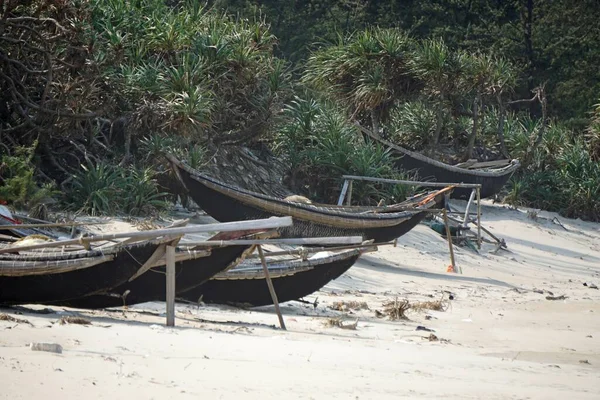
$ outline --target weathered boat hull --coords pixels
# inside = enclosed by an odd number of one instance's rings
[[[508,166],[495,170],[472,170],[451,165],[435,160],[418,153],[410,151],[374,135],[374,134],[361,127],[362,132],[366,134],[369,138],[390,148],[396,157],[396,168],[403,170],[416,172],[420,180],[450,183],[481,184],[481,188],[480,197],[485,198],[491,197],[500,192],[500,191],[520,165],[518,160],[513,160]],[[465,188],[455,188],[449,197],[461,199],[468,199],[473,189]]]
[[[272,304],[272,299],[265,279],[212,279],[194,289],[177,296],[191,302],[196,302],[201,298],[204,303],[212,303],[251,306],[262,306]],[[271,278],[279,302],[283,302],[300,299],[319,290],[331,281],[339,277],[355,264],[361,254],[355,254],[346,258],[313,267],[313,268],[290,275]]]
[[[59,305],[77,308],[94,309],[137,304],[152,301],[165,301],[166,287],[166,270],[164,266],[146,272],[130,282],[126,282],[109,290],[104,293],[73,299],[56,304]],[[214,275],[234,266],[248,253],[253,251],[253,246],[236,246],[212,248],[210,256],[176,263],[176,293],[187,291],[207,281]],[[125,298],[121,297],[126,291],[130,291]]]
[[[164,239],[120,246],[106,250],[106,254],[114,254],[111,260],[84,268],[74,269],[66,272],[45,274],[41,273],[21,276],[12,276],[8,275],[11,265],[11,261],[5,259],[0,261],[0,304],[8,305],[21,304],[47,304],[76,298],[117,286],[127,281],[141,266],[162,244],[172,241],[172,239]],[[70,259],[71,263],[84,262],[80,259]],[[1,273],[3,268],[7,270],[5,275]],[[43,264],[44,260],[34,261]]]
[[[507,169],[503,174],[486,174],[479,171],[471,171],[466,169],[455,167],[452,169],[442,167],[408,156],[406,154],[396,160],[396,167],[400,169],[408,171],[415,170],[422,181],[433,181],[451,183],[481,184],[481,198],[487,198],[492,197],[499,192],[508,181],[517,168]],[[453,191],[450,197],[460,199],[468,199],[472,191],[470,188],[461,188],[457,187]],[[480,172],[478,175],[471,172]]]
[[[350,212],[351,207],[340,208],[333,206],[326,206],[295,203],[229,186],[200,174],[177,160],[173,157],[169,156],[178,177],[187,189],[194,201],[206,212],[218,221],[225,222],[279,216],[292,216],[294,220],[293,226],[279,230],[281,237],[362,236],[364,240],[375,240],[375,242],[386,242],[397,238],[407,233],[426,217],[428,208],[432,208],[444,201],[442,195],[419,207],[424,211],[418,210],[374,213]]]

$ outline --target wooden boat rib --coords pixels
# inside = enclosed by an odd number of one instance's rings
[[[475,169],[463,168],[443,163],[418,153],[409,150],[387,141],[380,137],[365,129],[360,127],[361,131],[373,140],[382,144],[388,147],[394,151],[398,157],[396,161],[396,166],[400,169],[408,171],[416,171],[420,179],[442,182],[477,184],[481,184],[481,197],[486,198],[497,194],[508,181],[514,172],[519,168],[520,164],[518,160],[511,160],[509,165],[496,169]],[[456,188],[450,196],[454,198],[468,199],[472,189],[462,188]]]
[[[50,303],[84,296],[88,294],[120,285],[128,280],[160,246],[174,242],[174,237],[163,237],[163,238],[127,244],[119,244],[103,249],[101,256],[86,257],[73,259],[68,256],[63,259],[54,257],[48,260],[26,261],[20,260],[20,255],[12,253],[12,259],[6,259],[0,260],[0,304]],[[100,261],[104,257],[104,262],[97,263],[93,260]],[[45,264],[48,270],[43,270]]]
[[[343,251],[329,256],[317,258],[288,260],[269,260],[267,255],[269,273],[279,302],[283,302],[300,299],[318,290],[347,271],[358,259],[362,252],[356,249]],[[216,276],[199,287],[180,294],[176,297],[191,302],[197,302],[200,298],[203,302],[212,303],[251,306],[260,306],[272,304],[272,300],[261,265],[257,262],[251,263],[246,262],[230,271]]]
[[[137,304],[152,301],[165,301],[165,271],[164,262],[159,265],[154,265],[150,269],[134,279],[112,287],[102,292],[52,304],[77,308],[95,309]],[[175,264],[176,274],[176,294],[192,289],[204,283],[216,274],[234,267],[242,261],[246,256],[254,251],[255,245],[233,245],[221,247],[212,247],[209,255],[201,258],[191,259],[182,258]],[[215,236],[209,240],[220,240],[226,238],[236,238],[245,237],[256,238],[268,236],[273,234],[255,234],[247,235],[241,231],[236,237],[235,232],[225,232]],[[176,256],[183,256],[188,251],[178,249]]]
[[[375,239],[376,242],[386,242],[401,236],[409,231],[425,217],[427,209],[434,208],[443,201],[442,191],[434,192],[441,194],[437,196],[428,193],[394,206],[400,209],[402,205],[407,208],[415,208],[424,210],[369,213],[362,207],[342,207],[299,203],[285,200],[231,186],[204,175],[181,162],[169,153],[167,156],[178,178],[187,190],[194,201],[206,212],[217,220],[222,222],[279,216],[292,216],[294,220],[293,226],[279,229],[281,237],[363,236],[365,240]]]

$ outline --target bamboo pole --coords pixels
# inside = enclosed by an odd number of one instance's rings
[[[339,206],[343,205],[343,201],[346,195],[346,193],[348,189],[349,182],[346,178],[344,181],[340,195],[338,199],[338,201],[337,205]]]
[[[269,257],[291,255],[299,255],[317,253],[323,251],[333,252],[338,251],[359,249],[360,250],[366,250],[380,246],[389,245],[393,245],[393,242],[388,242],[384,243],[367,243],[360,245],[337,246],[333,247],[316,247],[302,248],[286,250],[266,252],[266,256]],[[251,254],[246,257],[246,259],[251,259],[260,258],[260,256],[256,254]]]
[[[449,249],[451,262],[452,267],[455,272],[458,272],[455,263],[452,240],[451,235],[449,223],[446,209],[444,209],[443,212],[443,216],[446,229],[447,240],[449,245]]]
[[[469,211],[474,198],[477,191],[477,189],[473,189],[471,192],[467,205],[465,210],[464,217],[462,225],[465,227],[468,225],[469,221]]]
[[[99,235],[44,243],[35,245],[8,248],[0,249],[0,254],[51,247],[59,247],[74,244],[88,245],[92,242],[111,240],[122,238],[137,238],[141,240],[163,236],[171,235],[181,236],[188,233],[194,233],[218,231],[224,232],[251,229],[267,229],[290,226],[292,225],[292,217],[287,216],[285,217],[274,217],[263,219],[201,225],[144,231],[138,231]]]
[[[24,224],[4,225],[0,225],[0,230],[24,229],[37,228],[44,228],[67,227],[85,226],[92,225],[99,225],[108,224],[108,222],[100,222],[96,223],[51,223],[41,224],[43,223],[35,224]]]
[[[478,229],[477,234],[477,245],[478,249],[481,249],[481,194],[479,186],[476,190],[477,190],[477,225]]]
[[[231,245],[246,245],[285,244],[289,245],[328,244],[362,244],[363,240],[362,236],[351,236],[345,237],[327,237],[305,238],[263,239],[250,239],[228,240],[211,240],[195,242],[187,242],[181,243],[181,246],[190,247],[215,247]]]
[[[435,187],[444,187],[453,186],[463,188],[474,188],[481,187],[481,184],[454,183],[432,182],[413,181],[407,180],[399,180],[383,178],[378,178],[361,176],[349,175],[343,175],[342,178],[348,180],[356,180],[376,182],[398,184],[402,184],[414,186]]]
[[[259,244],[257,248],[261,261],[261,262],[267,283],[270,294],[278,317],[281,329],[287,330],[281,312],[278,301],[277,296],[272,283],[266,262],[262,248]]]
[[[166,325],[171,327],[175,325],[175,247],[170,245],[166,247],[166,315]]]

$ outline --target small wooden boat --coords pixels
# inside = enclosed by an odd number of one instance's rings
[[[234,267],[248,255],[254,251],[255,245],[231,245],[222,247],[212,247],[208,250],[183,250],[178,247],[176,255],[178,260],[175,265],[176,271],[176,293],[189,290],[205,282],[215,275]],[[165,301],[166,287],[166,270],[163,262],[150,268],[142,274],[104,292],[52,304],[77,308],[95,309],[137,304],[152,301]],[[252,239],[266,236],[256,234],[248,235],[244,231],[239,232],[224,232],[212,237],[208,240],[230,240],[243,238]]]
[[[174,241],[174,237],[164,237],[160,239],[142,241],[135,243],[112,245],[92,250],[72,251],[62,253],[56,250],[45,252],[40,251],[0,254],[0,304],[9,305],[14,304],[49,303],[76,298],[117,286],[125,282],[163,245]]]
[[[297,259],[270,260],[266,253],[269,273],[279,302],[294,300],[300,299],[318,290],[347,271],[357,261],[361,254],[361,250],[353,249],[322,255],[318,253],[314,256],[305,260]],[[272,304],[272,300],[260,261],[254,260],[245,261],[232,270],[217,275],[210,280],[194,289],[178,294],[178,298],[195,303],[200,300],[207,303],[214,303],[247,306],[260,306]]]
[[[427,210],[443,204],[444,193],[452,189],[446,188],[439,191],[420,195],[409,200],[389,207],[344,207],[296,202],[249,191],[223,183],[202,174],[183,163],[171,155],[167,155],[175,173],[194,201],[206,212],[218,221],[225,222],[277,216],[292,216],[294,220],[293,226],[279,229],[281,237],[297,237],[362,236],[364,240],[374,240],[378,243],[390,241],[403,235],[416,226],[427,214]]]
[[[481,184],[481,198],[492,197],[500,191],[520,165],[519,160],[507,160],[504,166],[497,168],[491,168],[489,163],[479,163],[483,168],[478,169],[477,164],[466,167],[449,165],[401,147],[379,137],[364,128],[360,127],[363,132],[372,139],[392,149],[396,156],[396,166],[400,169],[407,171],[416,171],[420,179],[440,182],[451,183]],[[467,188],[454,188],[451,198],[469,199],[472,189]]]

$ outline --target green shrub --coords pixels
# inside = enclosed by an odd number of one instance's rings
[[[285,108],[284,121],[278,130],[276,151],[288,161],[293,183],[309,192],[311,197],[327,203],[335,203],[342,183],[342,175],[355,175],[388,178],[406,178],[394,168],[394,159],[390,151],[379,144],[362,138],[356,127],[348,121],[342,110],[328,103],[321,103],[313,99],[297,98]],[[377,204],[382,198],[390,202],[402,201],[411,193],[412,187],[356,181],[353,185],[353,204]]]
[[[49,202],[52,197],[58,194],[53,183],[40,185],[35,181],[35,169],[32,162],[34,155],[37,142],[32,147],[16,147],[14,155],[3,154],[0,158],[0,200],[4,200],[10,205],[19,209],[31,209],[39,205]]]
[[[65,200],[69,207],[83,213],[94,215],[102,215],[122,213],[133,215],[144,215],[158,212],[166,208],[165,193],[159,192],[155,177],[156,172],[150,168],[138,169],[134,167],[124,168],[103,162],[93,163],[89,162],[87,166],[82,165],[80,171],[73,176],[70,186],[70,190],[66,193]]]

